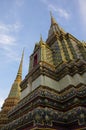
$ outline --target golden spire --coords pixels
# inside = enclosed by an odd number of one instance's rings
[[[51,22],[51,26],[55,24],[57,24],[57,23],[54,17],[53,16],[51,11],[50,10]]]
[[[0,118],[0,124],[1,127],[5,125],[8,121],[8,119],[7,115],[10,110],[17,105],[20,100],[21,91],[20,87],[20,83],[22,79],[22,68],[24,53],[24,49],[22,55],[22,56],[19,67],[17,75],[15,80],[13,84],[12,85],[10,92],[8,96],[4,102],[3,107],[2,105],[2,109],[0,113],[0,117],[2,116],[4,118]]]
[[[24,54],[24,50],[23,50],[21,59],[18,71],[16,78],[14,81],[14,82],[12,86],[8,97],[11,98],[17,98],[15,97],[20,98],[20,84],[22,80],[22,67]]]
[[[22,55],[19,67],[18,72],[16,77],[15,82],[19,82],[20,83],[22,79],[22,67],[24,54],[24,48],[22,54]]]

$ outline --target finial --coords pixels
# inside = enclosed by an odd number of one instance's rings
[[[44,42],[42,38],[42,34],[40,34],[40,40],[39,44],[42,45],[43,45]]]
[[[22,53],[22,58],[21,58],[23,61],[24,53],[25,47],[24,46]]]
[[[52,11],[50,9],[50,15],[52,18]]]
[[[42,39],[42,34],[40,34],[40,41],[44,41]]]
[[[21,82],[22,78],[22,67],[24,54],[24,48],[22,54],[22,55],[19,67],[17,75],[15,81],[20,82]]]
[[[52,14],[52,11],[50,11],[51,21],[51,26],[58,23],[56,21]]]

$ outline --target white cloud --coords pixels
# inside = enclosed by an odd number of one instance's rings
[[[65,18],[65,19],[69,19],[70,15],[65,9],[61,8],[58,7],[51,4],[48,5],[49,10],[56,12],[59,16]]]
[[[12,60],[19,61],[20,60],[20,56],[19,58],[18,54],[14,48],[14,52],[13,49],[7,46],[4,46],[5,55],[4,53],[5,57],[6,57],[10,58],[8,60],[14,61]]]
[[[4,49],[6,45],[7,46],[13,46],[15,44],[16,40],[16,38],[15,37],[11,35],[11,33],[16,31],[15,26],[15,24],[11,25],[2,23],[0,23],[0,48]]]
[[[5,24],[0,23],[0,32],[4,33],[2,32],[8,32],[9,30],[9,28],[4,25]]]
[[[12,61],[13,60],[19,60],[17,53],[16,54],[17,49],[16,48],[18,47],[17,42],[17,35],[14,35],[18,32],[18,30],[19,32],[22,27],[22,25],[18,22],[17,22],[13,24],[9,24],[1,23],[0,21],[0,45],[1,55],[6,56],[3,58],[7,59],[8,62],[8,59]]]
[[[65,10],[65,9],[60,7],[53,4],[48,0],[41,0],[41,2],[43,2],[47,7],[49,11],[52,11],[58,14],[59,16],[60,17],[64,17],[62,18],[69,19],[70,17],[70,13]]]
[[[81,19],[86,26],[86,0],[79,0],[79,7],[81,18]]]
[[[14,45],[15,41],[16,42],[15,38],[9,35],[4,34],[0,34],[0,46],[9,45]]]
[[[0,23],[0,33],[5,33],[16,32],[20,31],[20,29],[24,26],[20,24],[22,23],[16,22],[13,24],[8,24]]]
[[[23,26],[24,25],[22,25],[18,22],[17,22],[11,26],[11,30],[13,28],[14,31],[20,31]]]

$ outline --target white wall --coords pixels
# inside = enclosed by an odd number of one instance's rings
[[[32,82],[32,90],[33,90],[39,86],[41,85],[48,86],[51,88],[58,89],[59,91],[59,86],[58,82],[46,76],[40,75],[42,76],[39,76],[36,80]]]
[[[61,81],[56,81],[46,76],[40,75],[42,76],[39,76],[36,80],[32,82],[32,90],[33,90],[39,86],[42,85],[47,86],[56,90],[60,91],[69,86],[69,85],[73,85],[76,86],[81,83],[86,84],[86,74],[83,74],[82,76],[78,74],[75,74],[73,77],[69,75],[67,75],[60,80]]]
[[[75,74],[73,77],[69,75],[67,75],[64,77],[59,81],[54,80],[46,76],[40,75],[42,76],[40,76],[35,80],[33,81],[31,85],[27,84],[27,86],[21,93],[21,100],[23,98],[32,91],[41,85],[43,86],[47,86],[56,90],[60,91],[69,86],[69,85],[73,85],[76,86],[81,83],[86,84],[86,74],[85,72],[82,76],[78,74]]]
[[[26,96],[31,92],[31,87],[28,83],[27,86],[21,93],[21,99],[22,99]]]

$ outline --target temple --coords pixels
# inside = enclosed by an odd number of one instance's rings
[[[79,40],[69,33],[65,32],[58,24],[54,18],[51,13],[51,23],[49,31],[47,40],[44,42],[41,35],[40,40],[40,41],[36,44],[32,53],[30,57],[29,67],[29,71],[24,80],[23,81],[19,80],[14,80],[19,83],[20,83],[20,89],[16,88],[15,82],[7,99],[6,99],[1,111],[2,115],[7,110],[6,115],[7,121],[1,129],[2,130],[86,130],[86,43],[84,42],[79,41]],[[18,101],[13,105],[12,106],[14,100],[15,99],[12,98],[17,96],[16,92],[21,94],[21,95]],[[7,111],[8,109],[12,104],[11,110]],[[1,116],[0,120],[3,119],[4,115],[2,116]],[[20,72],[18,75],[21,76]]]

